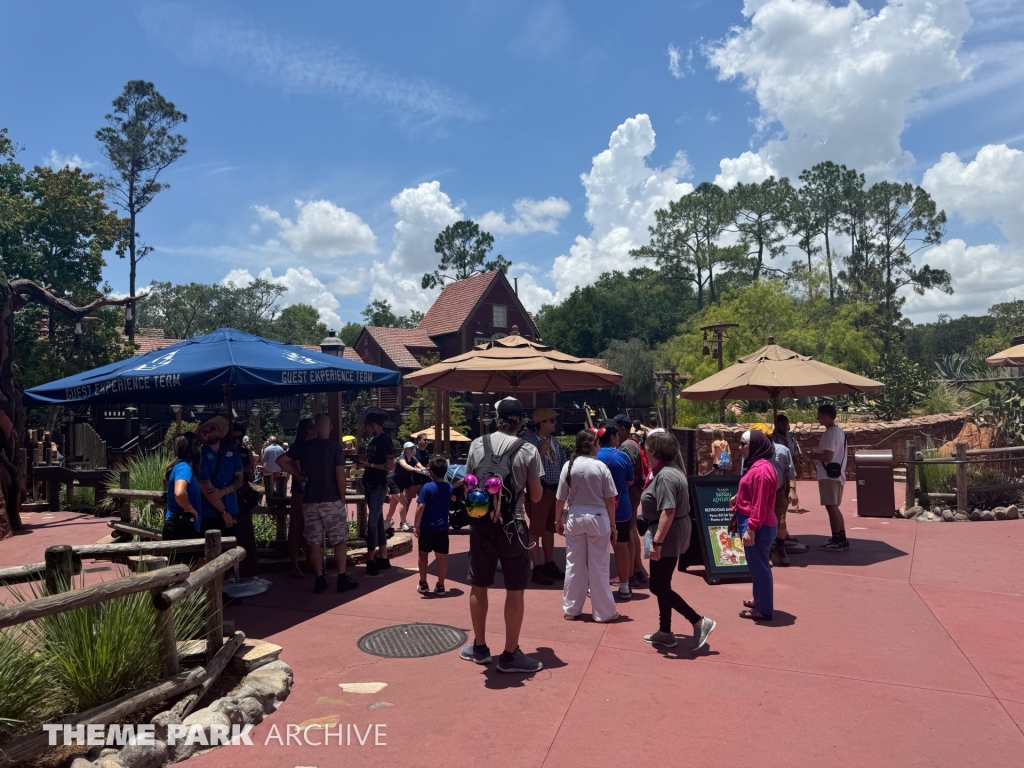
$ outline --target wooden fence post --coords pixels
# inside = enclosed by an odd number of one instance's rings
[[[211,660],[223,643],[223,623],[222,576],[218,575],[210,581],[207,590],[206,625],[207,647],[207,661]],[[208,564],[222,553],[221,533],[219,530],[210,530],[205,532],[205,560]]]
[[[169,606],[164,610],[156,610],[155,627],[159,645],[159,654],[161,662],[161,677],[165,678],[176,675],[181,671],[177,652],[173,613],[173,606]],[[162,588],[152,592],[154,599],[166,588]]]
[[[968,487],[967,472],[967,451],[968,447],[966,443],[960,442],[955,444],[955,456],[957,461],[956,470],[956,492],[957,512],[967,513],[968,498],[967,487]]]
[[[72,577],[74,569],[73,560],[73,549],[71,545],[54,545],[47,548],[44,555],[45,563],[45,588],[46,594],[52,595],[70,590]]]
[[[131,501],[128,499],[120,499],[119,504],[120,518],[122,523],[126,523],[130,524],[132,522],[131,507]],[[122,489],[130,489],[130,472],[126,470],[122,470],[119,474],[119,487]]]
[[[905,501],[906,509],[909,509],[915,505],[916,501],[915,493],[916,479],[916,465],[908,463],[906,467]],[[907,440],[905,446],[906,450],[905,457],[908,462],[913,459],[915,448],[915,444],[913,440]]]
[[[928,508],[929,503],[927,478],[925,465],[922,463],[917,465],[919,477],[920,489],[920,503],[922,507]],[[915,460],[923,462],[924,457],[921,451],[915,452]]]

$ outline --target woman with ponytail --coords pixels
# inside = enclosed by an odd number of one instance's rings
[[[580,618],[589,588],[593,619],[598,622],[610,622],[619,618],[609,580],[609,557],[615,529],[613,525],[618,495],[611,473],[607,466],[596,458],[599,446],[596,435],[587,429],[577,433],[574,457],[562,469],[556,495],[556,532],[565,536],[566,548],[566,565],[563,594],[563,608],[566,621]]]

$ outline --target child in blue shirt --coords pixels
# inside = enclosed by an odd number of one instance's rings
[[[414,533],[418,540],[419,570],[420,578],[418,588],[419,594],[428,594],[427,573],[429,553],[434,551],[438,578],[434,593],[439,596],[446,594],[445,581],[449,548],[449,512],[453,489],[445,479],[448,466],[447,460],[440,456],[436,456],[430,460],[428,467],[431,480],[422,486],[418,496],[414,524]]]

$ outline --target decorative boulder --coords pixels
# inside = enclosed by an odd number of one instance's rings
[[[274,688],[263,683],[255,680],[251,682],[246,682],[238,689],[234,693],[235,698],[240,700],[244,698],[253,698],[257,700],[263,708],[265,713],[268,714],[274,711],[277,705]]]
[[[925,511],[921,506],[915,505],[907,509],[906,510],[904,515],[906,519],[915,519]]]
[[[1010,505],[1007,509],[1007,519],[1020,519],[1020,514],[1017,505]]]
[[[983,518],[981,518],[982,511],[975,509],[970,514],[970,521],[979,521]]]
[[[980,519],[983,521],[995,521],[996,517],[993,511],[989,510],[984,510],[981,512]]]
[[[245,724],[257,724],[263,720],[265,714],[263,706],[257,699],[250,697],[239,698],[239,708],[243,715],[243,720]]]
[[[291,687],[291,679],[290,670],[274,669],[263,667],[248,674],[243,680],[243,686],[257,684],[265,686],[268,690],[272,691],[274,699],[281,701],[287,697]]]
[[[993,513],[996,520],[1007,520],[1007,508],[1002,506],[998,506],[993,509]]]
[[[232,696],[218,699],[211,703],[208,708],[214,712],[219,712],[225,715],[229,719],[232,724],[242,724],[244,721],[244,714],[239,706],[237,697]]]
[[[129,768],[161,768],[168,756],[168,746],[163,740],[154,740],[152,744],[129,744],[122,749],[119,758]]]
[[[210,726],[215,725],[222,725],[230,728],[231,723],[228,717],[222,713],[211,711],[208,707],[194,712],[184,719],[182,724],[188,732],[192,725],[199,725],[204,729],[208,744],[211,739]],[[200,749],[207,749],[206,745],[198,744],[186,744],[183,738],[174,745],[173,763],[186,759]]]
[[[163,741],[167,741],[167,731],[168,725],[175,724],[181,724],[181,718],[172,710],[168,710],[159,713],[152,718],[150,722],[155,726],[155,738]]]
[[[955,513],[950,508],[945,508],[942,512],[942,518],[944,522],[951,522],[955,520]]]
[[[969,521],[973,519],[969,513],[965,512],[958,512],[954,516],[954,521],[958,522]]]

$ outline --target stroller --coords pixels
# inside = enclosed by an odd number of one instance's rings
[[[453,498],[451,502],[449,514],[449,524],[452,529],[459,530],[470,523],[470,518],[467,511],[465,481],[466,465],[449,465],[445,479],[453,488]]]

